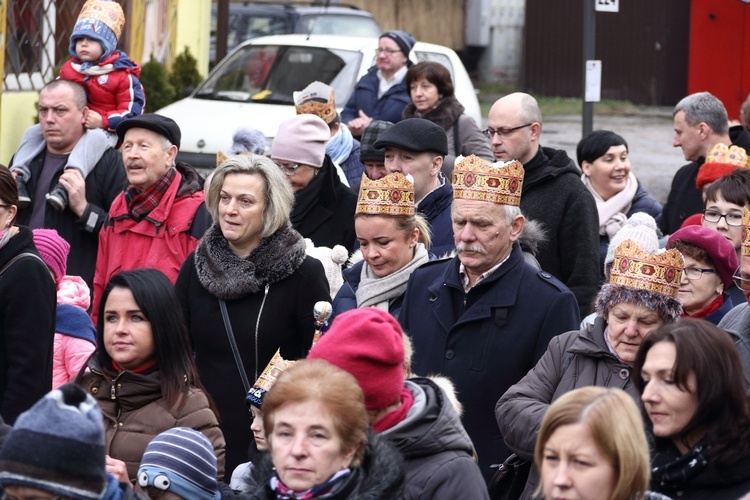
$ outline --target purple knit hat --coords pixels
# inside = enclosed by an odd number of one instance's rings
[[[41,257],[47,266],[54,275],[57,283],[66,273],[67,260],[70,249],[69,243],[65,240],[53,229],[33,229],[33,236],[34,243]]]
[[[326,142],[330,139],[330,130],[327,124],[320,117],[310,114],[298,115],[283,122],[279,128],[272,145],[272,159],[301,164],[319,168],[324,164]]]

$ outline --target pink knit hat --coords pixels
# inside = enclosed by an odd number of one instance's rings
[[[305,114],[296,116],[285,121],[280,125],[272,145],[272,159],[312,166],[320,168],[324,161],[326,144],[330,137],[330,130],[327,124],[319,117],[309,114]]]
[[[399,399],[405,381],[403,334],[400,325],[388,312],[369,307],[349,311],[337,316],[329,330],[314,346],[307,357],[309,359],[322,359],[352,374],[357,380],[365,395],[365,405],[368,410],[378,410],[388,407]]]
[[[69,243],[65,240],[53,229],[33,229],[33,240],[41,257],[55,277],[57,283],[66,273],[66,265],[70,247]]]

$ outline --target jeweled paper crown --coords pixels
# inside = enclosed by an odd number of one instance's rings
[[[736,168],[750,168],[750,161],[744,148],[734,145],[728,146],[722,143],[718,143],[709,149],[704,163],[719,163],[733,166]]]
[[[521,163],[516,160],[504,163],[500,162],[491,164],[474,155],[466,157],[460,156],[456,159],[453,174],[453,181],[454,199],[460,199],[484,201],[504,205],[518,206],[520,202],[524,175],[524,169]]]
[[[363,173],[355,214],[398,216],[413,216],[415,212],[414,186],[411,176],[405,176],[399,172],[395,172],[377,180],[370,180]]]
[[[324,120],[328,124],[334,121],[337,112],[335,107],[334,90],[330,86],[318,81],[310,83],[302,92],[293,92],[293,97],[297,114],[313,114]]]
[[[626,240],[616,248],[609,283],[620,285],[635,289],[640,289],[674,298],[677,297],[684,261],[682,254],[677,249],[671,249],[658,254],[650,254],[644,251],[632,240]]]
[[[111,29],[117,39],[119,39],[125,20],[124,13],[121,6],[114,1],[109,2],[92,0],[88,0],[83,6],[78,19],[90,19],[102,22]]]
[[[743,207],[742,216],[742,233],[741,256],[750,256],[750,211],[746,208]]]

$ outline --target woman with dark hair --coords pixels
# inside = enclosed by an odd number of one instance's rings
[[[631,170],[628,145],[624,138],[614,132],[606,130],[598,130],[592,132],[578,142],[576,151],[578,163],[583,172],[582,181],[596,201],[599,218],[600,252],[600,279],[604,281],[604,262],[610,240],[625,223],[630,216],[637,212],[645,212],[658,221],[662,211],[662,206],[646,192]]]
[[[589,386],[596,386],[622,389],[636,401],[639,394],[629,380],[639,345],[660,326],[677,321],[683,310],[677,297],[684,259],[676,249],[659,254],[648,254],[630,240],[626,240],[615,249],[609,283],[603,286],[596,299],[596,320],[581,329],[561,334],[551,340],[547,350],[534,368],[514,386],[510,387],[497,403],[495,413],[500,430],[507,446],[522,459],[532,460],[534,447],[543,416],[548,407],[564,394],[574,389]],[[532,469],[522,499],[530,499],[538,481],[537,471]]]
[[[704,189],[704,208],[699,225],[718,231],[722,236],[731,241],[736,252],[738,261],[741,256],[742,234],[742,211],[744,207],[750,209],[750,169],[737,169],[720,178]],[[734,301],[741,304],[742,294],[737,291],[731,294]]]
[[[398,451],[383,438],[369,433],[369,423],[362,390],[351,374],[321,359],[302,360],[282,373],[265,396],[263,404],[263,416],[265,432],[270,452],[252,472],[257,485],[247,498],[260,499],[358,499],[387,500],[399,497],[404,476],[403,460]]]
[[[737,499],[750,491],[750,402],[746,394],[741,363],[734,343],[726,332],[705,321],[687,318],[658,329],[641,345],[633,367],[633,383],[641,394],[649,432],[653,438],[651,489],[675,498]]]
[[[450,72],[444,65],[433,61],[425,61],[412,66],[406,74],[406,85],[412,102],[403,110],[403,118],[422,118],[434,122],[445,130],[448,138],[448,152],[443,162],[442,171],[450,180],[456,157],[460,155],[466,156],[475,155],[489,162],[495,161],[489,142],[472,118],[464,113],[464,106],[456,99]]]
[[[34,245],[32,232],[28,227],[15,225],[18,199],[17,185],[12,175],[5,166],[0,165],[0,277],[0,360],[0,417],[7,423],[12,425],[20,414],[28,409],[51,389],[52,377],[53,342],[56,313],[56,297],[55,284],[49,271]]]
[[[189,336],[173,286],[165,274],[153,269],[138,269],[117,274],[110,279],[101,298],[97,326],[97,347],[77,382],[95,397],[106,420],[107,469],[122,481],[135,481],[138,468],[147,444],[158,434],[174,427],[190,427],[203,433],[212,442],[219,465],[218,479],[223,478],[225,442],[211,401],[203,389],[193,360]]]
[[[201,379],[217,405],[222,420],[221,427],[227,441],[227,468],[231,471],[246,461],[253,437],[250,431],[252,416],[245,403],[245,394],[278,349],[285,360],[304,358],[310,348],[315,327],[313,314],[316,301],[330,301],[330,288],[321,262],[306,255],[306,245],[300,234],[292,228],[289,217],[294,201],[293,191],[282,170],[267,157],[256,155],[231,156],[215,170],[207,196],[208,204],[215,223],[206,233],[194,253],[189,256],[182,267],[176,283],[176,288],[187,322]]]

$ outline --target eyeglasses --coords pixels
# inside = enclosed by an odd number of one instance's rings
[[[377,48],[375,51],[377,55],[378,54],[385,53],[389,55],[392,55],[396,53],[401,52],[401,50],[398,50]]]
[[[738,267],[735,271],[734,275],[732,276],[734,284],[740,289],[744,291],[750,291],[750,279],[742,278],[740,274],[740,268]]]
[[[717,272],[716,270],[709,268],[687,267],[683,269],[684,276],[689,280],[698,280],[702,278],[703,273],[716,274]]]
[[[526,124],[511,128],[502,128],[496,130],[488,127],[486,130],[482,131],[483,134],[491,140],[496,133],[501,139],[506,139],[512,135],[516,131],[526,127],[530,127],[533,123],[528,123]]]
[[[742,213],[722,213],[716,210],[709,209],[705,209],[703,212],[703,217],[705,221],[712,223],[718,223],[722,217],[725,219],[727,225],[736,227],[742,225]]]
[[[293,176],[296,172],[297,170],[300,166],[300,164],[283,165],[279,163],[277,163],[277,164],[287,176]]]

